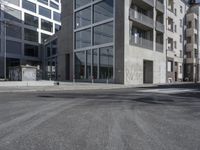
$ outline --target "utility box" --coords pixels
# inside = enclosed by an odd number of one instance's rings
[[[37,67],[31,66],[19,66],[17,67],[10,67],[9,70],[9,79],[12,81],[36,81],[37,79]]]

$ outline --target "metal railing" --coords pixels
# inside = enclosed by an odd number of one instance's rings
[[[156,8],[161,11],[164,12],[164,4],[162,3],[158,0],[157,0],[156,4]]]
[[[143,0],[144,2],[152,6],[154,6],[154,0]]]
[[[164,25],[161,23],[157,21],[156,22],[156,29],[162,32],[164,32]]]
[[[134,45],[145,48],[153,50],[153,41],[147,39],[141,38],[134,38],[132,35],[130,38],[130,45]]]
[[[139,12],[138,11],[131,8],[130,9],[129,13],[130,19],[131,19],[138,22],[150,27],[153,28],[154,24],[153,26],[153,19],[148,16],[145,15]]]
[[[159,43],[156,43],[156,51],[163,52],[164,47],[163,44]]]

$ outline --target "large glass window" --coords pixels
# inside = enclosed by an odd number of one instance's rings
[[[29,1],[25,0],[22,1],[22,6],[23,8],[33,12],[36,12],[36,4],[33,3]]]
[[[5,1],[18,6],[20,5],[20,0],[3,0]]]
[[[98,3],[94,5],[94,21],[95,23],[101,21],[108,19],[113,17],[113,0],[103,0],[103,1]]]
[[[85,51],[80,51],[82,52],[76,52],[75,55],[75,78],[78,79],[84,79],[85,77],[85,59],[86,61],[85,57],[86,59],[85,55]]]
[[[48,5],[48,0],[38,0],[38,2],[40,2],[44,4]]]
[[[114,42],[113,41],[113,22],[109,22],[111,23],[108,23],[94,27],[94,43],[92,44],[97,45],[108,43]]]
[[[75,0],[75,7],[77,8],[85,5],[91,2],[91,0]]]
[[[50,18],[51,18],[51,10],[48,9],[41,6],[39,6],[39,14],[45,17]]]
[[[24,31],[24,39],[28,41],[37,42],[38,42],[38,33],[39,32],[28,29],[25,28]]]
[[[25,24],[28,25],[35,27],[38,27],[38,17],[25,13],[25,17],[24,15],[25,19]]]
[[[34,57],[38,57],[38,52],[39,54],[38,50],[38,46],[34,45],[26,44],[24,46],[24,55],[27,56]]]
[[[50,37],[51,36],[43,33],[41,33],[41,41],[44,42],[46,42],[44,41]]]
[[[91,58],[92,54],[91,56],[91,50],[87,50],[89,51],[86,51],[86,78],[88,79],[92,79],[91,74],[91,62],[92,64],[91,60],[92,56]]]
[[[98,50],[96,49],[95,48],[92,52],[92,61],[93,75],[93,79],[97,79],[98,77]]]
[[[12,24],[7,24],[6,29],[6,35],[12,37],[20,39],[22,38],[22,28],[13,24],[11,25]]]
[[[99,75],[100,79],[112,79],[113,77],[113,47],[106,47],[104,48],[100,48],[99,53]]]
[[[56,21],[60,22],[61,20],[61,18],[60,13],[54,12],[53,13],[53,19]]]
[[[92,24],[91,23],[91,7],[89,7],[80,11],[76,12],[75,17],[76,17],[75,21],[76,20],[75,24],[75,28],[78,28]]]
[[[51,32],[53,31],[53,23],[45,20],[43,19],[41,19],[41,29]]]
[[[9,40],[6,41],[6,46],[7,48],[6,49],[7,53],[21,55],[21,48],[22,46],[20,42],[13,41]]]
[[[76,32],[75,37],[75,41],[76,41],[75,45],[76,49],[81,48],[82,48],[86,47],[91,46],[91,29],[87,29],[85,30],[81,30],[83,31]]]
[[[59,9],[59,5],[51,1],[50,0],[50,5],[52,8]]]

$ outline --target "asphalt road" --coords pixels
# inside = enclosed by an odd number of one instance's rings
[[[0,150],[200,150],[200,93],[198,89],[185,90],[181,89],[120,89],[116,90],[86,91],[50,92],[37,93],[35,92],[29,93],[0,93]]]

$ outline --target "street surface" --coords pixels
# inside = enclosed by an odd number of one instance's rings
[[[200,150],[200,90],[197,88],[131,88],[127,89],[100,90],[76,91],[70,91],[15,93],[0,93],[0,150]]]

